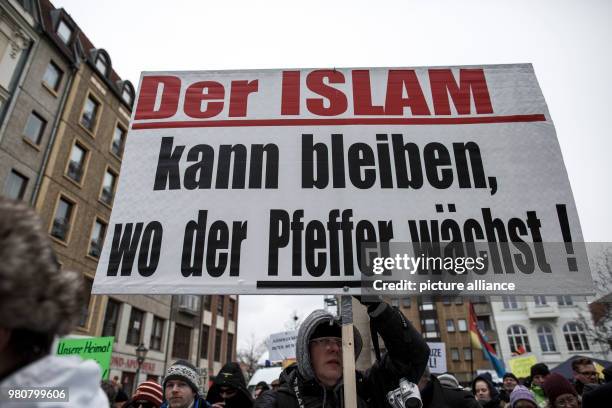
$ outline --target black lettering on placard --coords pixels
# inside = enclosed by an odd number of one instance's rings
[[[107,276],[116,276],[121,264],[121,276],[130,276],[132,270],[133,264],[142,234],[143,240],[139,250],[138,269],[140,274],[146,277],[152,275],[155,271],[159,261],[163,229],[160,222],[156,221],[149,222],[142,233],[144,222],[136,223],[135,229],[133,223],[126,223],[124,229],[124,224],[116,224],[109,257],[109,261],[107,271]]]
[[[223,189],[228,189],[230,170],[233,174],[232,181],[232,189],[244,189],[245,185],[247,150],[245,146],[241,144],[237,144],[235,145],[221,145],[220,149],[218,171],[217,169],[216,188]]]
[[[289,213],[279,209],[272,209],[270,212],[270,220],[269,237],[268,241],[269,245],[268,256],[268,276],[278,276],[278,265],[279,249],[286,246],[289,242],[289,228],[284,227],[290,223]]]
[[[302,134],[302,188],[315,188],[322,189],[327,187],[329,179],[328,170],[328,151],[327,146],[323,143],[319,143],[313,144],[313,134]],[[314,167],[316,162],[316,176]]]
[[[430,143],[425,146],[423,154],[427,179],[432,186],[438,189],[447,189],[453,184],[453,172],[450,168],[451,162],[449,153],[446,147],[440,143]]]
[[[203,144],[199,144],[190,149],[187,156],[187,162],[196,162],[196,163],[188,167],[185,172],[184,185],[187,190],[199,189],[207,189],[211,188],[214,163],[214,150],[211,146]]]
[[[432,258],[447,257],[468,256],[472,258],[485,257],[485,268],[472,271],[478,274],[486,274],[490,266],[496,274],[515,274],[515,267],[524,274],[534,274],[536,261],[541,272],[551,273],[551,268],[546,258],[540,230],[541,224],[535,211],[526,211],[527,218],[512,217],[506,221],[498,217],[494,217],[490,208],[481,208],[482,221],[471,218],[465,220],[462,224],[451,218],[440,220],[407,220],[412,244],[415,255]],[[423,268],[419,270],[420,274],[441,274],[441,266],[433,264],[434,268]],[[480,251],[477,255],[474,243],[478,241],[487,243],[488,251]],[[436,204],[436,213],[444,212],[442,204]],[[456,213],[455,204],[449,204],[449,212]],[[519,252],[511,253],[511,246]],[[527,242],[533,242],[533,246]],[[441,247],[440,243],[446,244]]]
[[[331,157],[328,145],[324,142],[314,142],[313,134],[302,134],[302,189],[324,189],[330,186],[330,171],[332,188],[346,188],[346,177],[345,164],[348,169],[348,179],[353,186],[360,189],[370,189],[378,182],[381,188],[385,189],[402,188],[422,189],[425,177],[429,185],[437,189],[447,189],[457,183],[459,188],[489,188],[492,196],[497,192],[497,182],[495,177],[486,177],[479,146],[474,142],[452,144],[452,154],[444,144],[435,142],[425,144],[421,152],[418,145],[412,142],[404,143],[403,134],[392,134],[391,144],[387,134],[376,134],[376,142],[375,149],[367,143],[357,142],[349,145],[345,152],[343,134],[331,134]]]
[[[262,188],[262,180],[264,155],[265,153],[265,189],[274,189],[278,188],[278,184],[279,150],[277,145],[270,143],[265,145],[259,144],[252,145],[251,149],[251,153],[249,177],[249,189],[255,189]]]
[[[242,144],[221,144],[219,148],[219,155],[217,163],[215,184],[214,188],[223,189],[244,189],[246,185],[248,154],[247,147]],[[250,145],[249,184],[248,188],[262,188],[262,180],[264,172],[264,156],[265,160],[265,188],[276,189],[278,185],[279,151],[277,145],[270,143],[265,145],[259,144]],[[205,144],[198,144],[189,149],[186,160],[189,163],[195,163],[186,167],[183,180],[184,188],[188,190],[213,188],[213,174],[215,167],[215,151],[212,146]],[[173,146],[174,137],[163,137],[161,144],[154,185],[154,190],[175,190],[181,188],[180,160],[185,149],[184,145]],[[230,186],[229,180],[231,175],[232,181]]]
[[[167,185],[170,190],[181,189],[179,162],[185,147],[186,146],[177,146],[174,150],[172,150],[174,137],[162,137],[158,163],[155,177],[154,190],[165,190]]]
[[[287,249],[291,257],[292,267],[292,276],[302,276],[302,264],[306,265],[306,272],[313,277],[321,277],[328,268],[331,276],[349,276],[354,275],[354,254],[357,253],[357,260],[360,267],[364,265],[360,250],[363,243],[389,242],[393,237],[393,230],[392,221],[379,221],[374,224],[366,220],[361,220],[355,225],[352,220],[353,210],[349,209],[333,209],[329,211],[328,221],[312,220],[304,222],[304,210],[295,210],[292,214],[282,209],[272,209],[270,213],[269,244],[268,257],[268,276],[278,276],[280,249]],[[304,241],[304,250],[302,250],[302,241]],[[342,262],[341,266],[341,254],[343,254]]]
[[[231,240],[228,224],[221,220],[214,221],[207,232],[207,224],[208,210],[199,210],[197,221],[191,220],[186,224],[181,259],[181,271],[183,276],[202,276],[204,264],[210,277],[221,277],[227,269],[229,259],[230,276],[239,276],[241,244],[247,238],[247,221],[233,221],[232,226]]]
[[[457,164],[457,169],[459,185],[460,188],[471,188],[470,169],[471,167],[474,183],[474,187],[479,188],[487,188],[484,168],[482,162],[481,153],[478,145],[474,142],[469,142],[467,143],[453,143],[453,147],[454,157]],[[467,159],[468,153],[471,166],[467,165],[468,157]]]
[[[398,188],[409,188],[420,189],[423,185],[423,176],[421,168],[421,163],[419,150],[418,146],[414,143],[409,142],[405,144],[404,143],[402,134],[392,134],[392,140],[395,166],[396,170],[397,184]],[[409,161],[410,171],[408,171],[408,167],[406,159],[406,155],[408,155]]]
[[[156,221],[152,221],[146,226],[143,234],[143,238],[140,246],[138,262],[138,269],[141,276],[147,277],[152,275],[157,268],[159,262],[162,238],[163,238],[163,228],[160,222]]]
[[[374,154],[370,146],[364,143],[355,143],[350,146],[348,151],[349,171],[349,178],[354,186],[361,189],[367,189],[372,187],[376,180],[376,170],[371,168],[375,165],[375,161]]]

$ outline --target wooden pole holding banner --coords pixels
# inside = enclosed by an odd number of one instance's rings
[[[352,296],[343,295],[341,298],[342,337],[343,380],[344,392],[344,408],[357,408],[357,402],[355,368],[354,339],[353,319],[352,310]]]

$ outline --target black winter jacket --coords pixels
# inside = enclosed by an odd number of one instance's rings
[[[253,405],[253,400],[246,387],[246,382],[239,365],[236,363],[228,363],[223,366],[217,375],[209,391],[208,391],[206,400],[211,404],[219,402],[225,402],[225,408],[251,408]],[[220,388],[223,386],[232,387],[236,389],[237,393],[234,397],[228,400],[224,400],[220,394]]]
[[[405,378],[416,384],[424,372],[429,358],[429,348],[421,336],[399,310],[386,304],[382,304],[370,313],[370,318],[385,344],[387,351],[366,373],[356,372],[356,385],[358,397],[358,408],[367,407],[381,408],[386,407],[386,394],[398,387],[400,378]],[[324,387],[314,378],[304,378],[303,372],[308,371],[298,369],[300,364],[304,364],[298,357],[298,363],[286,369],[281,375],[280,382],[281,386],[278,390],[265,392],[255,403],[255,408],[340,408],[344,407],[343,385],[342,381],[332,389]]]
[[[431,375],[428,383],[421,393],[424,408],[480,408],[481,406],[470,392],[465,391],[459,388],[451,388],[442,386],[436,377]]]

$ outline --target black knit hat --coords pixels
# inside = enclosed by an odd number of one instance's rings
[[[165,390],[167,381],[172,380],[179,380],[183,381],[188,384],[195,394],[199,394],[200,388],[200,377],[197,371],[196,367],[187,361],[183,360],[178,360],[168,368],[166,372],[166,375],[163,381],[163,389]]]
[[[532,366],[530,371],[532,379],[535,375],[539,375],[546,376],[550,374],[550,371],[547,365],[543,363],[537,363]]]
[[[324,337],[335,337],[342,338],[342,331],[341,327],[338,322],[334,320],[332,324],[325,322],[320,324],[316,327],[309,340],[312,340]]]
[[[517,377],[512,373],[510,372],[506,372],[503,376],[502,380],[504,380],[508,377],[513,378],[518,384],[519,382],[519,381]]]

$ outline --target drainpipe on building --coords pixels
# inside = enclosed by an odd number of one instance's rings
[[[70,75],[68,76],[66,85],[62,94],[59,107],[54,119],[53,125],[49,140],[45,149],[43,159],[40,170],[37,175],[35,184],[30,201],[31,205],[34,206],[41,187],[42,182],[51,151],[55,142],[57,135],[57,133],[65,107],[69,92],[70,92],[74,78],[78,69],[75,65],[71,67]]]

